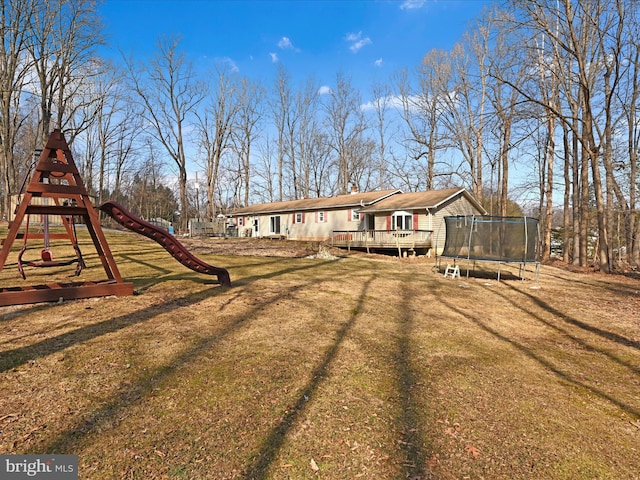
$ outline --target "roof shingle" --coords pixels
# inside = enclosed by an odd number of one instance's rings
[[[331,197],[317,198],[308,198],[296,200],[258,204],[233,210],[229,215],[232,216],[255,214],[317,210],[336,208],[352,208],[366,206],[402,192],[398,189],[390,189],[381,191],[354,193]]]

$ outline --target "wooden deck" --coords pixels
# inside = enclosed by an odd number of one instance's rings
[[[382,230],[370,230],[368,231],[333,231],[331,242],[332,246],[345,248],[374,249],[422,250],[427,250],[432,248],[432,230],[396,230],[392,231]]]

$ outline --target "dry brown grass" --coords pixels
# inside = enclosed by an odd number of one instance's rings
[[[303,479],[308,478],[343,479],[518,479],[639,479],[640,461],[640,281],[624,277],[580,274],[543,266],[539,281],[518,281],[504,273],[500,284],[490,275],[458,280],[444,279],[427,259],[399,261],[364,255],[336,259],[307,258],[298,250],[295,258],[220,255],[220,244],[190,245],[204,260],[230,269],[233,287],[225,288],[181,266],[156,245],[132,234],[107,233],[122,275],[135,284],[136,296],[0,308],[0,453],[77,453],[82,479]],[[59,274],[30,270],[27,282],[19,281],[13,264],[0,271],[0,286],[48,282]],[[90,267],[80,278],[101,277],[95,256],[86,255]],[[269,254],[265,244],[259,244],[260,255]]]

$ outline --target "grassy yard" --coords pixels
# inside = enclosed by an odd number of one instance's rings
[[[0,453],[77,453],[81,479],[591,479],[640,479],[640,279],[579,273],[543,266],[539,280],[520,281],[504,272],[499,283],[492,274],[452,280],[432,271],[433,261],[423,258],[401,261],[358,255],[338,259],[211,255],[203,248],[196,253],[205,261],[229,269],[233,286],[227,289],[179,264],[157,245],[132,234],[107,233],[123,277],[134,282],[135,296],[0,308]],[[0,274],[0,286],[30,285],[68,276],[74,267],[47,272],[30,268],[26,282],[18,278],[14,256]],[[104,278],[96,255],[86,254],[87,267],[80,279]]]

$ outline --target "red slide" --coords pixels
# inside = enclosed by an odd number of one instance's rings
[[[145,236],[157,242],[177,260],[185,266],[199,273],[211,275],[217,275],[220,284],[226,286],[230,286],[231,284],[229,273],[226,269],[210,265],[197,258],[186,249],[182,244],[166,231],[137,217],[116,202],[112,201],[106,201],[97,208],[103,211],[124,227],[137,233]]]

